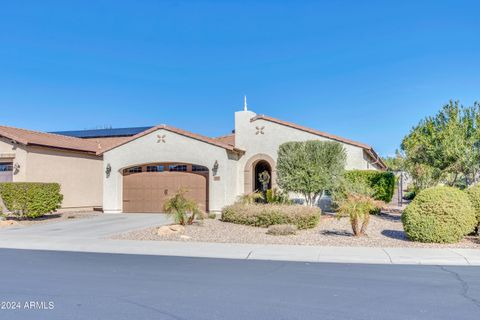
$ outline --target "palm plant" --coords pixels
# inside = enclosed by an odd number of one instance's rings
[[[193,224],[194,220],[198,217],[203,218],[203,214],[199,208],[196,202],[192,200],[185,197],[186,191],[181,189],[172,197],[165,202],[164,207],[164,211],[168,214],[174,218],[175,222],[179,224],[184,226]]]
[[[370,214],[379,210],[383,206],[384,202],[373,199],[373,189],[358,181],[352,182],[343,181],[341,188],[334,193],[334,197],[336,204],[338,207],[337,214],[337,218],[345,217],[349,217],[353,232],[355,236],[361,236],[366,235],[366,233],[370,219]]]

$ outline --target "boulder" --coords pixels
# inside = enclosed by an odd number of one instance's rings
[[[171,235],[175,233],[176,232],[172,230],[168,227],[170,226],[160,226],[157,231],[157,235],[162,236],[166,236]]]
[[[177,225],[179,224],[175,225],[171,225],[169,226],[170,230],[171,230],[175,232],[183,232],[185,231],[185,227],[181,225]]]
[[[185,227],[181,225],[171,225],[167,226],[162,226],[157,229],[157,235],[161,236],[165,236],[182,233],[185,231]]]

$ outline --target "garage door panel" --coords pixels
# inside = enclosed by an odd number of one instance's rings
[[[206,211],[207,209],[207,177],[203,175],[187,172],[143,172],[124,176],[123,194],[124,212],[162,212],[165,201],[176,194],[175,193],[182,189],[186,190],[186,197],[197,202],[200,209]]]

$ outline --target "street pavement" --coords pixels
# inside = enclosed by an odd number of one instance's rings
[[[5,302],[18,302],[21,307],[13,310],[0,309],[0,319],[89,319],[186,319],[190,320],[199,319],[265,319],[403,319],[478,319],[480,312],[480,267],[347,264],[197,258],[137,255],[86,253],[53,251],[0,249],[0,300],[3,306]]]

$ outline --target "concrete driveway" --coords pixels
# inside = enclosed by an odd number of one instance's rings
[[[75,220],[71,220],[42,224],[25,227],[19,227],[0,230],[0,239],[7,237],[9,238],[18,237],[63,238],[65,237],[70,238],[101,239],[116,234],[138,229],[159,225],[167,224],[171,221],[166,214],[104,214],[97,216]]]

